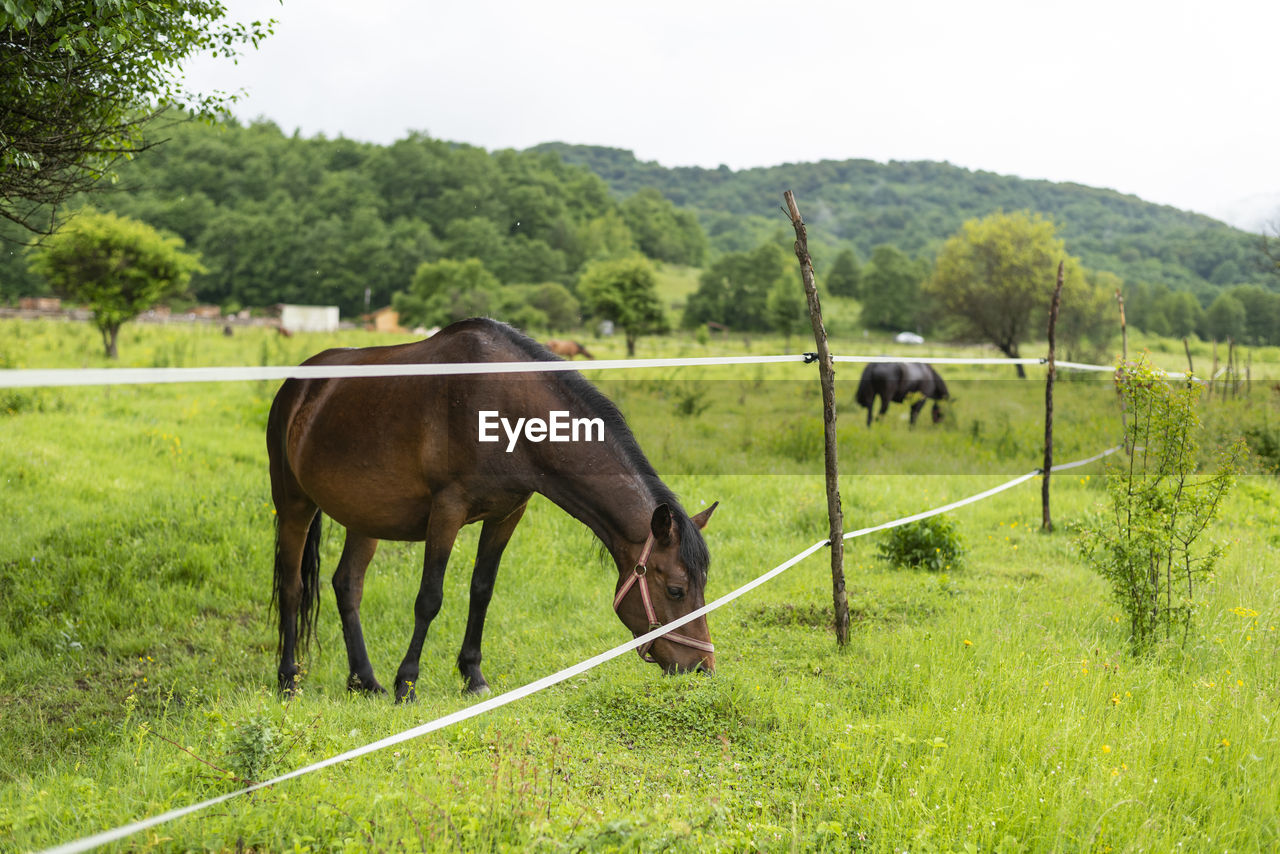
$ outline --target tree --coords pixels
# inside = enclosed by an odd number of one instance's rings
[[[145,223],[113,214],[84,209],[65,223],[52,235],[31,251],[30,264],[32,270],[45,277],[55,292],[74,301],[89,305],[94,313],[94,324],[101,333],[106,357],[116,359],[118,332],[121,325],[161,301],[185,291],[192,274],[205,271],[197,256],[183,251],[184,242],[179,237],[163,234]]]
[[[1239,299],[1229,293],[1224,292],[1218,295],[1205,313],[1205,324],[1208,336],[1216,340],[1240,339],[1245,331],[1246,309]]]
[[[999,213],[965,222],[960,232],[948,239],[940,250],[932,277],[925,283],[924,292],[935,311],[955,325],[959,333],[987,340],[1010,358],[1018,358],[1020,344],[1042,328],[1039,322],[1051,296],[1058,263],[1065,260],[1067,289],[1084,280],[1078,259],[1068,256],[1051,220],[1026,211],[1009,214]],[[1017,375],[1026,377],[1020,364]]]
[[[186,91],[177,73],[185,59],[204,53],[233,58],[242,44],[255,45],[271,31],[274,22],[223,23],[227,8],[217,0],[8,0],[0,5],[0,215],[37,232],[48,233],[54,225],[45,206],[57,206],[73,194],[91,189],[117,159],[147,147],[140,136],[143,124],[168,107],[187,109],[210,118],[236,98],[225,94],[203,95]]]
[[[624,331],[628,358],[635,355],[635,342],[641,334],[668,332],[669,324],[657,291],[656,277],[651,263],[640,254],[623,258],[593,262],[584,269],[577,283],[578,294],[587,310],[597,317],[611,320]]]
[[[1089,271],[1083,283],[1072,282],[1070,288],[1065,285],[1056,328],[1057,341],[1066,360],[1096,361],[1104,356],[1107,345],[1119,329],[1119,319],[1114,292],[1122,285],[1119,277],[1104,271]]]
[[[701,264],[707,252],[707,238],[693,212],[678,209],[655,188],[645,188],[625,200],[621,206],[621,212],[641,251],[651,258],[672,263],[696,266]]]
[[[908,330],[917,328],[921,316],[919,292],[923,274],[918,265],[897,247],[885,244],[874,249],[867,269],[862,276],[862,324],[867,327],[889,330]]]
[[[500,298],[501,284],[479,259],[471,258],[461,261],[447,258],[431,262],[423,262],[416,271],[407,291],[395,293],[392,304],[406,326],[442,326],[464,318],[492,314]]]
[[[803,286],[793,278],[789,280],[784,276],[777,279],[767,296],[767,314],[771,329],[784,335],[784,349],[789,351],[791,347],[791,335],[801,326],[807,317],[807,303],[803,295]]]
[[[844,249],[839,253],[826,277],[827,291],[834,296],[859,297],[861,293],[862,271],[855,253],[852,249]]]
[[[788,264],[785,251],[773,243],[765,243],[748,252],[731,252],[722,256],[701,274],[697,290],[688,297],[682,322],[689,329],[711,320],[739,330],[763,330],[775,328],[774,319],[770,317],[769,294],[779,287],[796,289],[793,268]]]

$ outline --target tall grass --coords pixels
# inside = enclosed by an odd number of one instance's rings
[[[1280,846],[1280,734],[1277,729],[1280,513],[1273,477],[1245,476],[1211,535],[1229,548],[1200,607],[1191,641],[1135,658],[1105,584],[1074,552],[1068,534],[1039,534],[1038,491],[1027,485],[953,514],[966,553],[963,568],[941,573],[895,569],[877,557],[875,537],[850,541],[846,566],[853,625],[846,649],[833,643],[827,566],[816,556],[710,617],[719,668],[714,678],[664,678],[630,655],[492,714],[159,827],[117,845],[121,850],[624,850],[1269,850]],[[301,696],[285,703],[274,693],[274,630],[269,608],[272,521],[262,435],[273,383],[12,391],[0,416],[0,848],[35,850],[233,789],[244,779],[286,771],[466,706],[453,660],[463,633],[474,529],[464,529],[446,583],[445,604],[428,637],[415,706],[348,696],[339,620],[327,589]],[[652,460],[689,507],[723,502],[706,534],[712,551],[711,599],[754,577],[825,535],[816,376],[803,365],[594,377],[622,406]],[[1038,382],[1010,383],[1011,370],[965,368],[945,426],[907,429],[899,406],[870,430],[850,404],[851,376],[841,372],[842,495],[849,527],[887,520],[977,492],[1038,464]],[[496,692],[514,688],[626,639],[608,604],[614,581],[582,525],[536,498],[505,556],[485,636],[486,673]],[[122,364],[289,364],[336,342],[324,335],[293,339],[141,327],[124,332]],[[364,604],[366,638],[376,668],[389,675],[409,639],[422,545],[385,543],[371,568]],[[8,367],[99,367],[95,339],[76,325],[1,323],[0,350]],[[1100,451],[1119,435],[1108,383],[1061,383],[1059,461]],[[1104,498],[1099,467],[1054,477],[1055,518],[1063,529]],[[1213,404],[1217,431],[1276,417],[1257,391],[1249,400]],[[644,341],[645,355],[704,355],[742,342]],[[323,546],[324,567],[336,566],[342,531],[330,523]],[[373,337],[350,332],[339,343],[366,344]]]

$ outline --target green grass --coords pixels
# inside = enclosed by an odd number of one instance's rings
[[[848,543],[846,567],[853,620],[849,645],[837,649],[830,627],[830,578],[824,551],[710,617],[719,668],[714,678],[663,678],[631,654],[516,704],[442,731],[149,830],[112,847],[119,850],[537,850],[541,851],[780,850],[954,851],[1265,850],[1279,847],[1280,687],[1280,490],[1272,476],[1244,476],[1212,534],[1230,550],[1200,603],[1191,639],[1134,659],[1103,581],[1080,561],[1066,528],[1102,500],[1100,466],[1054,477],[1055,534],[1041,535],[1038,480],[953,514],[965,551],[963,568],[944,573],[896,569],[878,558],[875,535]],[[275,775],[468,706],[453,662],[464,627],[474,527],[459,540],[442,611],[428,636],[416,706],[349,696],[337,613],[327,588],[301,697],[285,704],[275,694],[274,626],[268,609],[273,531],[262,432],[274,384],[226,384],[0,391],[0,849],[39,849],[235,789],[234,777]],[[721,500],[706,536],[714,556],[708,598],[718,597],[822,538],[826,529],[815,369],[802,365],[591,376],[622,405],[642,445],[690,509]],[[847,529],[884,521],[972,494],[1039,465],[1043,384],[1011,381],[1012,369],[956,368],[944,375],[961,385],[947,425],[906,430],[900,405],[870,431],[849,404],[856,365],[840,371],[842,490]],[[506,552],[486,632],[485,671],[496,692],[509,690],[622,642],[627,634],[608,606],[613,582],[585,528],[539,497]],[[390,340],[363,333],[281,339],[265,333],[127,326],[121,340],[122,364],[289,364],[327,346]],[[405,650],[422,554],[421,544],[384,543],[371,569],[363,611],[369,651],[385,682]],[[72,324],[0,322],[0,364],[10,367],[102,366],[93,331]],[[1108,381],[1059,383],[1059,461],[1090,454],[1113,442],[1115,411]],[[1215,431],[1275,422],[1273,393],[1256,390],[1250,398],[1208,407]],[[747,344],[643,338],[640,356],[745,353]],[[335,567],[342,531],[329,524],[323,548],[324,573]],[[836,341],[836,352],[874,352],[883,342]],[[1152,357],[1170,369],[1184,361],[1180,344]],[[1254,376],[1274,375],[1278,361],[1255,355]],[[755,340],[749,352],[779,352],[781,341]],[[956,352],[929,345],[898,350],[935,356]],[[621,356],[621,342],[601,341],[598,356]]]

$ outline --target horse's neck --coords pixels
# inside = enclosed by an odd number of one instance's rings
[[[634,472],[607,475],[574,477],[547,477],[540,483],[538,491],[593,531],[612,554],[627,543],[636,544],[643,542],[649,530],[649,521],[656,503],[649,486],[641,476]]]

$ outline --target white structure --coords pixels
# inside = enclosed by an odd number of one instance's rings
[[[290,332],[328,332],[337,331],[339,327],[339,309],[335,306],[312,306],[283,304],[279,306],[281,327]]]

